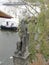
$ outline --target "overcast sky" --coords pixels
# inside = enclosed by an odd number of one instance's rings
[[[4,3],[9,1],[8,0],[0,0],[0,3]]]

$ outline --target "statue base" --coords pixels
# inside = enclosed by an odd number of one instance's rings
[[[13,56],[13,61],[14,65],[29,65],[30,63],[29,64],[29,59],[30,53],[28,52],[27,54],[26,52],[24,56],[20,56],[17,54]]]

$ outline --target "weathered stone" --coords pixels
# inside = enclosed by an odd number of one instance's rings
[[[29,37],[29,34],[25,21],[22,21],[21,23],[20,30],[21,28],[21,32],[20,41],[17,42],[17,45],[16,52],[13,57],[13,59],[14,65],[29,65],[29,59],[30,53],[28,51]]]
[[[27,53],[26,54],[26,55],[22,57],[23,56],[17,56],[19,55],[13,56],[13,61],[14,65],[29,65],[29,55],[31,54]]]

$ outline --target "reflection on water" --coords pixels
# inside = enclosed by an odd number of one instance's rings
[[[10,58],[13,54],[16,49],[16,42],[17,42],[19,38],[18,33],[14,32],[4,31],[0,31],[0,62],[3,61],[7,61],[8,62],[6,59]],[[3,65],[4,65],[4,64],[3,63]],[[6,65],[6,64],[5,63],[5,65]]]

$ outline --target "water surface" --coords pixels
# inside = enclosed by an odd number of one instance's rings
[[[19,37],[17,32],[9,32],[9,31],[0,31],[0,64],[1,62],[5,62],[2,65],[12,65],[9,62],[12,62],[10,61],[10,56],[12,56],[14,52],[16,50],[16,42],[19,40]],[[7,63],[7,64],[6,64]],[[9,63],[9,64],[8,64]]]

